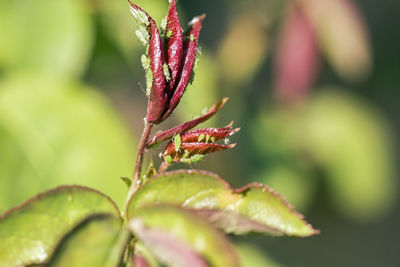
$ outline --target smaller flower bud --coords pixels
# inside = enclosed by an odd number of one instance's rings
[[[231,130],[232,124],[232,123],[223,128],[213,128],[199,129],[191,131],[182,136],[182,142],[186,143],[199,142],[207,143],[211,141],[211,143],[228,137],[234,134],[240,130],[240,128],[232,129]]]
[[[169,163],[178,162],[191,163],[188,161],[195,162],[191,160],[203,158],[196,155],[204,155],[215,152],[222,151],[228,149],[234,148],[237,144],[223,145],[212,143],[201,143],[197,142],[195,143],[182,143],[179,150],[176,151],[174,143],[170,143],[167,147],[163,153],[163,159]]]
[[[210,118],[222,108],[228,100],[227,96],[215,104],[204,114],[198,117],[193,120],[186,122],[170,129],[161,132],[152,137],[146,145],[147,149],[148,148],[157,144],[158,144],[163,141],[169,139],[178,134],[182,134],[195,127],[199,124],[209,119]]]
[[[223,128],[211,128],[199,129],[188,132],[180,136],[179,134],[175,136],[171,142],[167,145],[162,154],[163,159],[169,164],[173,162],[182,162],[187,163],[196,162],[203,159],[204,155],[211,153],[233,148],[237,144],[226,145],[228,144],[220,145],[213,142],[229,137],[240,130],[240,128],[232,129],[232,123]]]

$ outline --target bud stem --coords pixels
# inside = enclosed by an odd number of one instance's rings
[[[170,164],[165,161],[162,161],[162,162],[159,168],[158,173],[162,173],[166,171],[170,165]]]
[[[142,170],[143,156],[146,146],[146,144],[150,135],[153,124],[151,123],[145,118],[144,121],[144,128],[138,148],[138,151],[135,166],[132,182],[127,195],[126,204],[127,205],[131,197],[136,191],[139,187],[141,168]]]

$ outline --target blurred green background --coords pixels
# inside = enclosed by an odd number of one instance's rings
[[[321,235],[307,239],[251,237],[235,238],[246,266],[399,266],[400,210],[398,171],[400,126],[399,113],[400,34],[400,5],[397,0],[380,1],[370,0],[350,2],[346,0],[256,0],[240,1],[214,0],[196,1],[180,0],[178,6],[183,27],[194,16],[207,13],[200,40],[202,54],[194,83],[188,89],[174,115],[160,129],[188,120],[224,96],[230,96],[228,104],[217,116],[203,125],[221,127],[232,121],[243,129],[231,139],[239,144],[234,150],[208,156],[205,161],[191,167],[214,171],[237,187],[253,181],[263,182],[284,195],[321,231]],[[80,184],[93,187],[110,195],[121,206],[128,191],[118,177],[131,177],[136,148],[146,107],[144,74],[139,60],[144,48],[135,36],[136,26],[126,1],[104,0],[0,0],[0,213],[37,193],[61,184]],[[144,7],[159,23],[168,10],[168,0],[136,0],[137,4]],[[293,8],[306,17],[314,38],[309,46],[300,46],[309,32],[299,26],[301,22],[291,18]],[[282,77],[288,81],[294,76],[293,88],[279,88],[279,75],[286,72]],[[158,150],[152,156],[157,161]]]

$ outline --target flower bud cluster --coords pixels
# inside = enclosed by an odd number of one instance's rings
[[[205,155],[210,153],[224,150],[232,148],[236,146],[236,144],[229,144],[229,139],[227,138],[240,130],[240,128],[232,129],[232,122],[224,128],[209,128],[193,130],[181,135],[177,134],[173,139],[166,147],[162,155],[163,160],[169,164],[176,162],[193,163],[202,160]],[[217,144],[215,142],[223,139],[225,140],[225,144]]]
[[[137,36],[147,47],[147,55],[142,55],[142,60],[143,66],[146,72],[147,90],[147,94],[149,98],[146,118],[148,122],[157,124],[165,120],[173,111],[179,103],[188,84],[192,78],[196,57],[198,50],[198,40],[204,15],[195,18],[189,23],[190,28],[183,34],[178,17],[176,9],[176,0],[171,0],[167,17],[162,23],[160,32],[153,19],[145,11],[135,4],[130,1],[131,11],[139,24],[139,28],[137,31]]]

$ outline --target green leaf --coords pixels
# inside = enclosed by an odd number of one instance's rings
[[[121,231],[121,220],[109,215],[102,214],[98,214],[89,217],[79,224],[76,228],[66,235],[57,247],[57,248],[48,264],[50,266],[55,266],[59,267],[66,266],[83,267],[92,266],[115,267],[120,263],[128,241],[130,236],[129,232],[125,231]]]
[[[275,169],[284,167],[288,170],[295,170],[297,175],[291,175],[290,179],[300,181],[290,183],[298,185],[297,193],[303,191],[303,197],[309,198],[298,203],[311,201],[313,196],[310,185],[316,182],[322,176],[327,181],[329,192],[328,196],[337,210],[349,218],[363,221],[374,220],[388,213],[395,203],[397,186],[395,157],[393,152],[394,140],[390,124],[380,111],[367,102],[361,100],[342,88],[322,88],[305,103],[295,109],[270,109],[262,115],[260,119],[255,121],[253,131],[254,148],[259,150],[259,157],[271,163],[266,171],[270,176],[266,182],[273,184],[280,189],[287,188],[285,193],[289,193],[291,189],[283,184],[288,182],[283,173],[273,173]],[[280,182],[281,186],[276,186]]]
[[[352,1],[330,0],[326,1],[313,1],[301,0],[298,1],[311,23],[318,39],[320,48],[334,68],[342,78],[350,80],[358,80],[365,77],[371,70],[372,66],[371,46],[368,36],[368,31],[357,5]],[[346,42],[341,41],[346,39]]]
[[[134,216],[129,223],[129,227],[135,235],[138,238],[149,248],[160,261],[171,266],[213,266],[218,267],[233,266],[238,266],[237,258],[232,247],[225,237],[201,217],[191,212],[172,206],[150,206],[136,211]]]
[[[307,110],[304,123],[308,135],[307,142],[309,152],[322,167],[328,179],[329,187],[334,203],[343,213],[351,218],[359,220],[369,220],[378,218],[384,215],[394,206],[397,193],[397,178],[396,173],[397,163],[392,149],[395,145],[389,122],[373,107],[368,103],[362,101],[349,94],[334,88],[327,88],[315,97],[311,102]]]
[[[319,233],[303,220],[303,216],[293,210],[293,207],[285,201],[282,197],[266,186],[259,184],[251,184],[240,189],[234,190],[223,180],[216,175],[207,172],[199,171],[176,171],[157,176],[151,179],[140,189],[136,193],[130,200],[126,214],[129,219],[135,216],[137,209],[154,204],[164,203],[178,205],[188,208],[199,210],[199,214],[206,217],[217,226],[229,233],[242,234],[250,232],[254,232],[267,233],[273,235],[279,235],[308,236]]]
[[[103,194],[92,189],[76,186],[63,186],[41,194],[19,206],[12,209],[0,216],[0,266],[17,266],[41,263],[49,259],[56,246],[66,233],[72,229],[80,222],[91,214],[102,213],[108,213],[118,217],[120,216],[118,209],[111,199]]]
[[[70,81],[31,73],[19,73],[12,76],[5,76],[0,85],[0,145],[2,152],[0,156],[0,212],[5,210],[41,192],[62,184],[79,184],[95,188],[107,194],[119,204],[123,203],[127,189],[118,177],[131,175],[132,164],[134,160],[132,138],[129,132],[103,95],[96,92],[92,89]]]
[[[77,76],[81,74],[84,70],[89,57],[93,41],[93,24],[91,12],[86,1],[74,0],[63,1],[43,0],[32,1],[28,0],[11,1],[5,0],[0,0],[0,36],[2,36],[0,44],[0,66],[4,67],[9,70],[40,70],[45,72],[49,75],[58,75]]]

